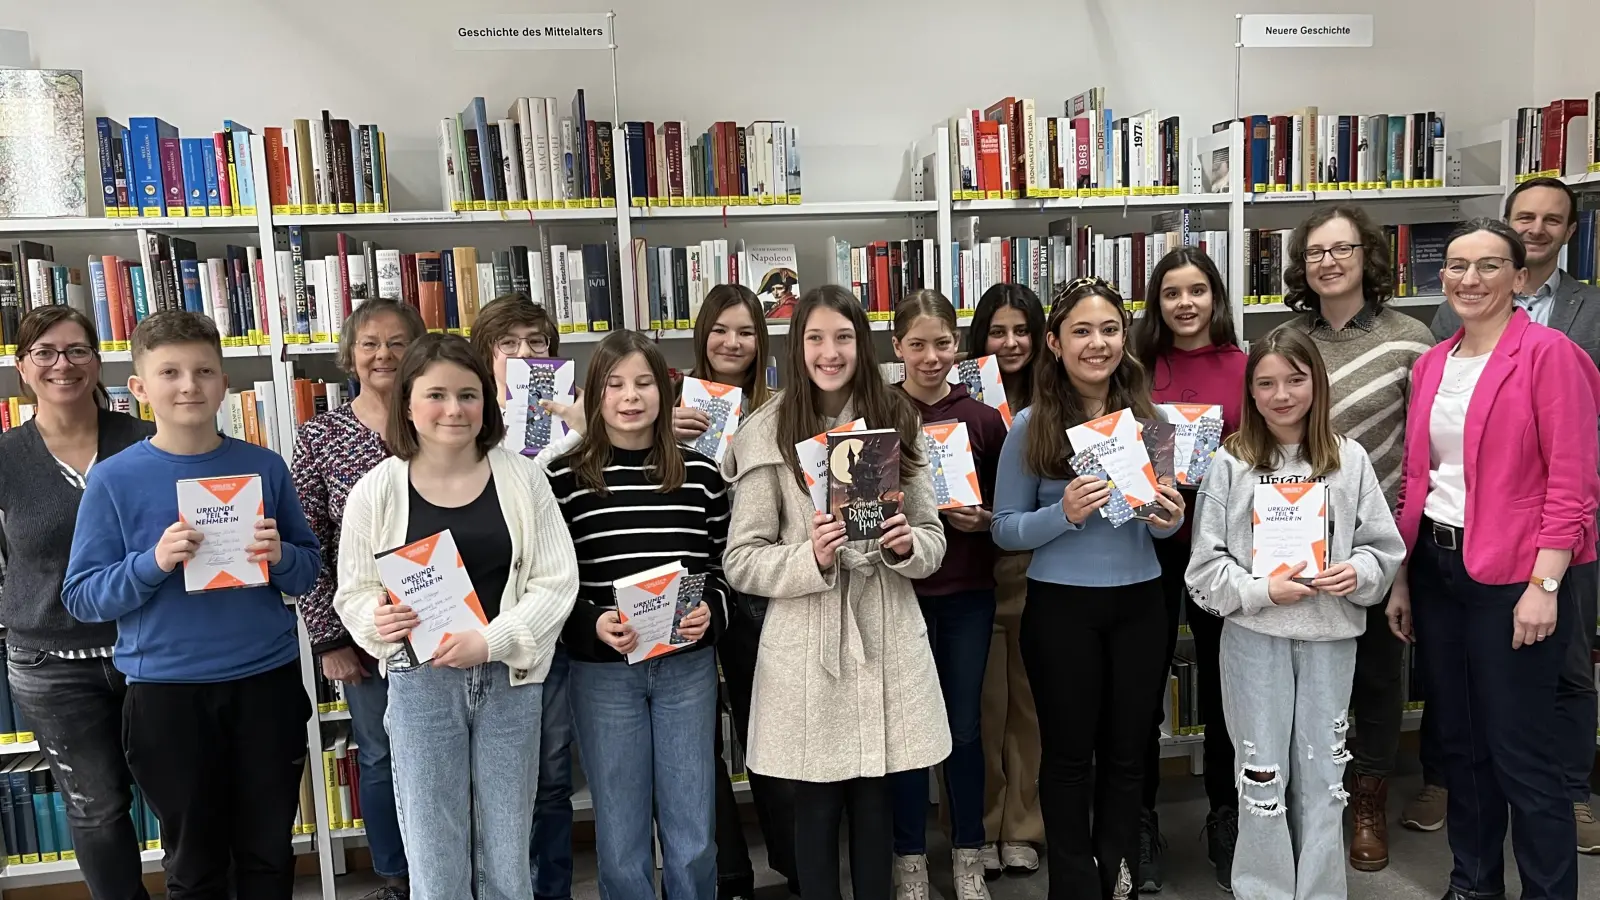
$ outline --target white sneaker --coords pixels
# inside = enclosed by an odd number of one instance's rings
[[[1039,867],[1039,857],[1037,851],[1031,844],[1024,842],[1006,842],[999,845],[999,859],[1005,870],[1012,870],[1018,874],[1030,874],[1037,871]]]
[[[981,849],[954,849],[953,854],[953,884],[957,900],[990,900],[990,894],[986,882]]]
[[[930,900],[930,889],[928,868],[926,855],[894,856],[893,879],[895,891],[895,900]]]
[[[1004,868],[999,850],[996,844],[992,842],[982,845],[980,853],[986,879],[991,880],[998,878],[1003,874]]]

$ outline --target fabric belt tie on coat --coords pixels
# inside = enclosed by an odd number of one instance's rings
[[[838,603],[824,604],[822,630],[821,665],[830,676],[836,679],[841,675],[841,651],[847,650],[858,666],[864,666],[866,661],[860,626],[857,620],[860,598],[869,591],[878,595],[880,610],[884,605],[882,578],[842,578],[844,584]],[[864,552],[845,547],[839,549],[836,554],[837,564],[842,570],[868,572],[881,563],[882,557],[879,551]]]

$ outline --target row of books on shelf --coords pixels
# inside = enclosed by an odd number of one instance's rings
[[[1395,276],[1394,297],[1439,296],[1442,292],[1441,273],[1449,234],[1458,226],[1456,222],[1428,222],[1383,226]],[[1292,229],[1251,229],[1244,232],[1245,282],[1242,288],[1244,305],[1265,305],[1282,303],[1287,292],[1284,274],[1291,260],[1290,248]]]
[[[1515,129],[1514,172],[1518,182],[1541,176],[1560,177],[1600,171],[1600,91],[1590,99],[1557,99],[1542,107],[1523,107],[1518,109]]]
[[[613,123],[589,116],[583,88],[572,97],[569,116],[562,115],[555,97],[525,97],[514,100],[503,118],[490,118],[483,97],[474,97],[460,113],[440,121],[438,136],[439,162],[442,194],[449,211],[517,210],[615,207],[616,200]]]
[[[959,310],[975,309],[983,293],[995,284],[1013,282],[1027,286],[1047,302],[1057,287],[1081,276],[1098,276],[1117,286],[1133,312],[1144,308],[1146,301],[1146,274],[1164,254],[1183,245],[1202,248],[1227,278],[1228,232],[1205,229],[1202,215],[1197,210],[1179,209],[1152,216],[1151,230],[1117,235],[1067,217],[1048,224],[1046,236],[999,237],[962,239],[953,253],[952,302]]]
[[[1246,129],[1243,166],[1246,190],[1253,193],[1316,190],[1369,190],[1387,188],[1426,188],[1443,186],[1446,176],[1444,116],[1434,111],[1394,114],[1323,115],[1313,105],[1280,115],[1252,115],[1241,119]],[[1221,131],[1232,123],[1222,122],[1213,127]]]
[[[258,187],[250,150],[251,128],[225,119],[222,130],[207,137],[183,137],[175,127],[156,117],[131,117],[126,126],[108,117],[96,118],[103,208],[107,217],[211,217],[256,215]],[[323,110],[319,119],[294,119],[289,128],[269,127],[262,130],[267,166],[265,189],[274,214],[296,213],[379,212],[388,210],[387,168],[384,136],[375,125],[354,125]]]
[[[1600,196],[1592,192],[1583,192],[1579,197],[1577,220],[1573,237],[1565,249],[1563,268],[1576,278],[1592,285],[1600,284]]]
[[[1209,185],[1198,161],[1226,143],[1210,140],[1184,142],[1178,116],[1162,117],[1153,109],[1118,118],[1107,105],[1105,88],[1099,86],[1065,101],[1062,116],[1041,115],[1041,106],[1029,98],[1006,97],[982,109],[968,108],[947,120],[952,196],[961,200],[1198,193],[1228,189],[1225,177],[1221,186]]]
[[[0,765],[0,827],[3,833],[6,866],[13,866],[76,860],[77,854],[68,821],[65,797],[44,754],[36,752],[15,756]],[[130,813],[139,850],[161,849],[160,827],[154,812],[145,801],[141,790],[135,785]]]
[[[222,256],[200,259],[194,242],[149,231],[141,245],[139,260],[123,259],[113,255],[89,256],[83,268],[56,263],[53,246],[24,240],[0,252],[0,351],[12,355],[21,318],[29,311],[40,306],[66,303],[96,322],[101,351],[125,351],[134,326],[152,313],[173,308],[205,313],[216,322],[225,347],[268,344],[271,320],[256,247],[226,246]]]
[[[801,203],[801,165],[797,126],[783,121],[761,120],[743,126],[733,121],[714,122],[704,133],[694,137],[684,121],[627,121],[621,125],[627,143],[630,205],[636,207],[746,205],[784,205]]]
[[[337,729],[325,738],[321,749],[322,761],[322,784],[329,813],[329,829],[334,830],[364,827],[359,790],[360,779],[359,749],[352,735],[346,729]]]

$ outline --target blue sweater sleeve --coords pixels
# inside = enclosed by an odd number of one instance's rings
[[[63,603],[73,616],[83,622],[110,622],[139,609],[147,603],[171,574],[160,569],[155,560],[154,547],[128,548],[115,500],[105,478],[98,478],[92,470],[79,508],[71,552],[62,592]]]
[[[1038,498],[1041,480],[1037,474],[1030,471],[1024,461],[1029,418],[1026,410],[1015,418],[1002,448],[995,491],[994,510],[991,532],[996,545],[1005,550],[1035,550],[1066,532],[1080,529],[1067,519],[1059,501],[1040,508]]]
[[[276,523],[281,545],[281,560],[269,568],[270,583],[283,594],[298,597],[311,590],[317,579],[321,566],[320,543],[308,523],[286,467],[280,459],[273,459],[275,467],[266,480],[271,486]]]

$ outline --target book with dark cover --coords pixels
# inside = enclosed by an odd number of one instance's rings
[[[837,521],[845,522],[848,541],[876,540],[882,536],[884,522],[899,511],[903,495],[900,486],[901,445],[898,433],[891,429],[874,429],[831,434],[827,438],[829,488],[829,511]]]
[[[1177,427],[1167,421],[1136,418],[1141,430],[1141,436],[1147,450],[1158,483],[1171,486],[1175,483],[1175,442]]]

